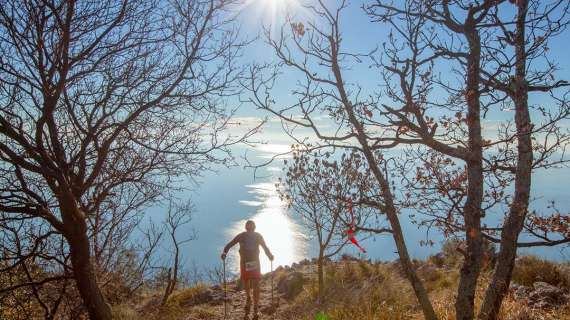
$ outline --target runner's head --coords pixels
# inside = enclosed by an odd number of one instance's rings
[[[255,221],[249,220],[248,220],[245,225],[245,227],[246,231],[251,232],[255,231],[256,226],[254,222]]]

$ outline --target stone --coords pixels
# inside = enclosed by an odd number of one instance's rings
[[[201,290],[200,290],[189,299],[185,301],[183,301],[182,305],[185,306],[192,306],[200,304],[207,303],[211,302],[214,298],[214,294],[213,290],[209,289]]]
[[[528,304],[533,307],[538,308],[544,309],[551,308],[561,305],[565,304],[568,300],[564,290],[555,286],[549,284],[545,282],[535,282],[533,285],[534,290],[528,294]]]
[[[300,272],[292,272],[287,275],[281,279],[277,285],[277,291],[285,295],[285,297],[289,299],[293,298],[301,292],[305,281],[304,275]]]
[[[528,298],[528,295],[531,290],[531,288],[521,285],[516,284],[512,284],[511,287],[512,292],[513,290],[513,296],[515,300],[524,300]]]

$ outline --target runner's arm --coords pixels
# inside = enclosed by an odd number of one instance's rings
[[[241,234],[238,234],[235,238],[230,241],[224,248],[223,253],[226,254],[233,246],[239,242]]]
[[[274,257],[267,246],[264,240],[263,236],[259,235],[259,242],[260,244],[264,250],[266,254],[270,260],[273,260]]]

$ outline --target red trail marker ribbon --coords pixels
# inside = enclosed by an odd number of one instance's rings
[[[357,239],[355,237],[355,225],[353,209],[352,199],[348,198],[348,206],[349,212],[351,216],[351,223],[349,224],[349,228],[344,232],[348,235],[348,240],[352,243],[358,248],[360,252],[365,253],[366,253],[366,250],[359,244]]]

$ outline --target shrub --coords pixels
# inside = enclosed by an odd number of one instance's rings
[[[457,251],[457,247],[461,247],[462,241],[456,238],[452,238],[445,241],[442,246],[443,260],[443,264],[450,266],[455,266],[460,262],[462,257],[461,253]]]
[[[217,315],[216,311],[211,308],[203,306],[199,306],[201,307],[196,307],[192,310],[192,314],[199,319],[212,319]]]
[[[197,286],[176,291],[169,297],[167,303],[166,302],[167,307],[171,307],[190,306],[206,302],[210,296],[208,293],[208,288],[202,284],[197,285]]]
[[[534,282],[540,281],[548,283],[552,285],[558,286],[566,288],[570,288],[570,280],[567,274],[555,263],[532,256],[524,256],[517,259],[515,267],[513,271],[513,281],[519,284],[527,286],[532,286]]]
[[[440,268],[444,266],[445,264],[445,257],[443,253],[438,253],[438,254],[430,256],[428,259],[429,262]]]
[[[451,267],[459,265],[463,261],[463,257],[461,253],[456,249],[460,248],[464,248],[464,240],[456,238],[452,238],[445,241],[442,246],[442,251],[443,257],[438,257],[436,256],[430,257],[430,261],[437,260],[433,263],[439,266],[446,265]],[[487,268],[493,268],[495,263],[496,257],[496,249],[495,245],[484,238],[483,243],[483,250],[486,255],[485,263]]]

